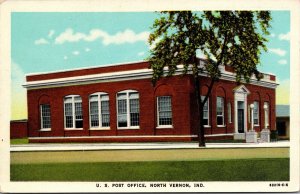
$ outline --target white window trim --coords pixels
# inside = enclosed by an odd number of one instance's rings
[[[218,125],[217,123],[217,127],[226,127],[225,122],[225,113],[224,115],[225,111],[225,106],[224,108],[225,104],[225,100],[224,97],[218,96],[217,95],[217,99],[219,97],[223,99],[223,110],[222,110],[223,124],[222,125]],[[217,117],[218,117],[217,113],[217,109],[216,112],[216,123],[217,121]],[[221,116],[220,114],[219,116]],[[217,105],[218,107],[218,104]]]
[[[261,125],[259,124],[260,122],[260,114],[259,107],[260,109],[259,102],[260,101],[255,101],[254,102],[253,104],[255,104],[255,102],[257,103],[257,118],[258,124],[253,124],[255,123],[252,124],[256,127]],[[253,112],[253,118],[254,116],[254,114]],[[253,119],[253,123],[254,122],[254,118]],[[254,112],[254,109],[253,110]]]
[[[109,130],[112,128],[108,127],[104,127],[98,128],[100,127],[95,127],[91,128],[90,126],[89,130],[94,131],[100,131],[104,130],[102,131]]]
[[[64,100],[63,104],[64,106],[64,130],[66,131],[79,130],[83,130],[83,128],[75,128],[76,124],[75,109],[75,103],[74,98],[79,96],[82,97],[79,95],[67,95],[69,96],[65,96],[63,100]],[[73,124],[73,128],[66,128],[66,122],[65,109],[65,98],[67,98],[70,97],[72,98],[72,110]],[[82,99],[81,102],[82,104]]]
[[[110,104],[109,94],[104,92],[98,92],[96,93],[90,94],[89,97],[89,130],[110,130],[110,126],[108,127],[104,127],[102,126],[102,122],[101,105],[101,95],[108,95],[108,101]],[[92,127],[91,124],[90,106],[90,97],[94,95],[97,95],[98,101],[97,99],[98,105],[98,116],[99,126],[97,127]],[[110,109],[109,111],[109,116],[110,114]]]
[[[51,128],[42,128],[44,129],[40,129],[39,131],[44,132],[51,131]]]
[[[40,126],[40,130],[38,131],[51,131],[51,128],[43,128],[43,122],[42,109],[42,105],[46,105],[44,104],[40,104],[40,123],[41,121]],[[51,125],[51,114],[50,115],[50,127]],[[50,112],[51,113],[51,109],[49,110]],[[49,105],[50,107],[50,104]]]
[[[139,98],[139,105],[140,103],[140,96],[138,91],[134,90],[122,90],[124,91],[117,92],[116,97],[116,107],[117,111],[116,109],[117,114],[117,129],[120,130],[140,129],[140,126],[131,126],[130,123],[130,108],[129,97],[129,93],[138,93],[139,97],[138,100]],[[119,127],[118,124],[119,126],[118,114],[119,116],[118,109],[118,94],[122,94],[120,93],[126,93],[126,102],[127,108],[126,106],[127,112],[126,114],[127,118],[127,127]],[[140,115],[140,110],[139,113]],[[140,119],[138,120],[140,121]],[[140,122],[138,123],[140,124]],[[140,109],[140,106],[139,107]]]
[[[156,128],[158,129],[173,128],[173,118],[172,103],[172,96],[167,96],[170,97],[171,97],[171,105],[172,119],[172,125],[160,125],[159,122],[159,107],[158,98],[160,97],[164,97],[162,96],[158,96],[156,97],[157,111],[157,124]]]
[[[167,129],[173,128],[173,125],[162,125],[155,127],[158,129],[166,129],[169,128]]]
[[[208,97],[206,102],[208,107],[207,113],[208,111],[208,116],[207,121],[208,119],[208,124],[203,126],[206,128],[212,127],[210,125],[210,110],[209,101],[209,97]],[[201,96],[201,101],[202,99],[202,97],[205,98],[205,96]]]

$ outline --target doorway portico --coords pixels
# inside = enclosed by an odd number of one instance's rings
[[[240,85],[233,90],[234,94],[234,129],[235,127],[234,135],[234,139],[245,139],[245,133],[247,130],[247,97],[250,93],[250,92],[244,85]]]

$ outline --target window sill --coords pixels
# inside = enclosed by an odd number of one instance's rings
[[[162,129],[173,128],[173,126],[171,125],[164,125],[160,126],[155,127],[158,129]]]
[[[51,131],[51,128],[43,128],[45,129],[41,129],[38,131],[43,132]]]
[[[257,124],[252,125],[255,127],[259,127],[261,125]]]
[[[108,130],[110,130],[110,128],[91,128],[88,130],[95,131]]]
[[[141,128],[139,127],[121,127],[117,128],[117,130],[136,130]]]
[[[82,128],[66,128],[63,130],[68,131],[79,131],[84,129]]]
[[[211,126],[209,125],[204,125],[204,128],[211,128]]]
[[[226,127],[226,125],[217,125],[217,127]]]

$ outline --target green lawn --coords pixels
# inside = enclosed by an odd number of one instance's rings
[[[183,161],[156,161],[134,162],[109,162],[57,163],[35,164],[11,164],[11,180],[14,181],[289,181],[289,158],[260,158],[258,159],[244,159],[222,160]]]
[[[13,145],[24,144],[28,144],[28,138],[21,138],[19,139],[10,139],[10,144]]]

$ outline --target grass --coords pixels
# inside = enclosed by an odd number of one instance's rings
[[[289,148],[235,148],[231,149],[213,148],[209,148],[201,149],[197,148],[195,149],[175,149],[153,150],[108,150],[74,151],[49,151],[27,152],[11,152],[10,156],[12,164],[17,164],[60,163],[72,163],[76,162],[80,163],[91,162],[135,162],[158,161],[184,161],[217,160],[241,159],[264,158],[289,158]]]
[[[261,158],[259,159],[246,159],[190,161],[157,161],[135,162],[109,162],[59,163],[31,164],[11,164],[11,180],[14,181],[289,181],[289,158]]]
[[[19,139],[10,139],[10,144],[12,145],[27,144],[29,143],[28,138],[21,138]]]

